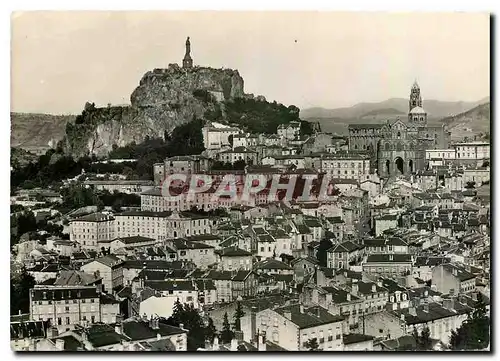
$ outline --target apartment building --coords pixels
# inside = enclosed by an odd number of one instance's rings
[[[106,240],[110,240],[115,238],[114,217],[106,214],[98,212],[83,216],[70,221],[70,241],[75,241],[79,243],[82,249],[87,250],[91,250],[98,251],[98,242]]]
[[[258,152],[252,149],[246,147],[240,146],[242,147],[236,147],[232,149],[225,150],[217,153],[217,160],[224,163],[229,163],[233,164],[238,161],[245,161],[246,164],[257,164],[258,160]]]
[[[476,284],[476,276],[473,274],[466,268],[467,266],[456,263],[447,263],[438,265],[432,269],[432,285],[435,285],[437,291],[447,294],[450,293],[467,293],[475,290]]]
[[[211,225],[208,217],[184,212],[179,212],[175,211],[171,212],[133,211],[119,213],[115,215],[116,232],[116,236],[120,238],[125,237],[139,236],[156,239],[156,240],[163,241],[168,239],[188,237],[211,233]]]
[[[106,323],[116,322],[116,316],[120,314],[119,307],[119,302],[115,300],[111,297],[101,293],[98,286],[56,286],[36,285],[30,292],[30,319],[48,321],[55,327],[62,331],[74,328],[76,324],[95,323],[99,322]]]
[[[145,191],[150,189],[154,186],[154,182],[149,180],[86,180],[83,185],[88,185],[97,191],[101,191],[105,190],[111,193],[116,191],[122,193],[135,194],[139,194]]]
[[[308,307],[299,304],[295,304],[272,309],[270,308],[256,313],[256,327],[261,331],[265,331],[267,339],[272,342],[289,351],[308,351],[307,342],[315,338],[319,345],[319,349],[323,351],[339,351],[343,350],[342,336],[342,324],[344,320],[342,316],[332,314],[322,307],[318,306]]]
[[[426,302],[418,304],[412,304],[411,307],[376,313],[365,317],[365,330],[366,334],[378,337],[385,337],[392,339],[407,335],[411,335],[415,329],[420,333],[424,327],[428,327],[430,331],[430,338],[439,340],[445,344],[449,344],[451,332],[460,327],[467,318],[467,314],[473,309],[455,298],[449,298],[439,302]]]
[[[487,142],[478,142],[466,142],[456,143],[452,145],[452,146],[455,151],[455,156],[457,160],[483,160],[490,159],[490,144]]]
[[[214,252],[214,247],[204,244],[200,242],[189,241],[185,239],[175,239],[166,241],[166,245],[174,249],[177,253],[177,260],[182,261],[188,261],[192,262],[202,269],[205,269],[212,265],[216,264],[216,256]]]
[[[108,255],[103,257],[98,258],[82,266],[81,270],[85,272],[102,278],[102,283],[104,288],[107,292],[111,292],[115,288],[123,285],[123,261],[117,257],[113,255]]]
[[[319,162],[320,164],[320,170],[325,173],[330,178],[354,179],[360,182],[366,179],[370,179],[370,157],[353,153],[338,153],[334,154],[326,154],[322,155]]]

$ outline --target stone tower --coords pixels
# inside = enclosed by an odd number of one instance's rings
[[[421,126],[427,126],[427,115],[426,111],[422,108],[422,99],[419,86],[416,81],[415,81],[411,89],[409,103],[408,121],[411,123],[415,123]]]
[[[419,86],[415,80],[414,84],[412,85],[409,102],[409,111],[410,113],[412,109],[416,107],[422,107],[422,100]]]
[[[190,55],[190,39],[188,36],[185,44],[186,46],[186,50],[185,55],[183,61],[183,68],[192,68],[193,64],[193,61]]]

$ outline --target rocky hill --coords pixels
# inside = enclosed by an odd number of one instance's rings
[[[54,115],[44,114],[22,113],[11,113],[11,147],[19,147],[37,153],[43,153],[49,148],[54,146],[65,137],[66,125],[69,121],[74,120],[74,115]]]
[[[444,118],[442,120],[447,126],[451,133],[453,140],[460,140],[465,137],[472,138],[475,136],[480,135],[490,134],[490,102],[488,102],[477,106],[467,111],[455,116]]]
[[[68,123],[66,127],[66,148],[69,153],[78,156],[88,153],[99,155],[108,154],[114,146],[122,146],[134,142],[138,143],[144,140],[146,136],[153,137],[163,137],[177,126],[203,116],[208,113],[216,113],[221,111],[220,106],[222,102],[237,98],[244,97],[244,82],[237,70],[196,67],[189,69],[182,69],[176,64],[170,64],[167,69],[156,69],[145,74],[137,87],[131,95],[131,106],[110,106],[102,108],[96,108],[93,104],[87,103],[81,115],[77,116],[74,123]]]

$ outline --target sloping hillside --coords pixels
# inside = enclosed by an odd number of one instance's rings
[[[445,118],[441,121],[445,123],[452,134],[452,139],[459,140],[465,137],[473,138],[472,137],[490,132],[490,102],[479,105],[463,113],[450,117]]]
[[[36,152],[41,152],[50,147],[48,143],[53,142],[55,146],[58,141],[62,140],[65,135],[66,126],[67,122],[73,120],[75,116],[69,115],[55,115],[43,114],[21,113],[11,113],[11,147],[17,147]]]
[[[314,118],[339,118],[346,119],[359,118],[368,113],[385,109],[394,109],[405,114],[408,112],[408,99],[402,98],[393,98],[381,102],[367,103],[368,102],[359,103],[351,107],[331,109],[319,108],[310,108],[302,110],[300,114],[301,118],[305,119]],[[424,107],[430,117],[435,118],[441,118],[462,113],[484,102],[485,98],[478,102],[450,102],[434,100],[428,100],[424,99]]]
[[[361,116],[361,119],[387,119],[391,118],[396,117],[406,116],[407,115],[403,112],[397,109],[391,108],[386,108],[382,109],[378,109],[370,111],[366,113]]]

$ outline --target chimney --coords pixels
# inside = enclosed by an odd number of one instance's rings
[[[429,305],[430,304],[426,303],[423,305],[423,311],[427,313],[429,312]]]
[[[184,330],[184,325],[185,324],[181,323],[179,324],[179,328]]]
[[[148,321],[148,318],[146,313],[144,313],[142,317],[143,321],[146,322]]]
[[[151,322],[151,328],[155,330],[158,330],[159,328],[159,321],[156,317],[156,319],[153,319]]]
[[[357,283],[356,282],[352,284],[352,288],[351,293],[355,296],[357,296],[358,295],[359,287]]]
[[[157,339],[158,341],[161,340],[161,336],[162,337],[160,333],[157,333]]]
[[[400,316],[400,320],[404,322],[405,322],[405,315],[403,312]]]
[[[118,334],[122,334],[122,332],[121,323],[116,323],[115,326],[115,332]]]
[[[288,310],[284,312],[284,317],[289,320],[291,320],[291,312]]]
[[[443,299],[443,307],[450,310],[454,309],[454,300],[451,298],[445,298],[447,299]]]
[[[231,341],[230,347],[230,351],[237,351],[238,347],[238,340],[235,338],[234,337]]]
[[[377,286],[378,285],[374,284],[372,286],[372,293],[375,293],[377,290]]]
[[[383,287],[382,281],[380,280],[377,281],[377,286],[379,287]]]
[[[266,339],[263,333],[262,332],[259,336],[258,343],[258,351],[266,351]]]
[[[409,307],[409,314],[413,316],[417,316],[416,309],[415,307]]]
[[[59,335],[59,331],[58,331],[57,327],[51,327],[49,331],[49,338],[55,338]]]
[[[250,336],[251,342],[255,342],[256,336],[257,336],[256,329],[256,323],[257,325],[256,318],[256,314],[257,308],[254,306],[251,307],[250,319],[250,323],[251,331],[250,329],[251,334]]]
[[[213,341],[213,345],[212,349],[215,350],[217,350],[218,352],[219,348],[219,340],[217,336],[216,335]]]
[[[303,314],[304,312],[304,307],[301,303],[300,308],[300,313]]]
[[[64,339],[56,339],[55,342],[55,346],[57,351],[64,351],[64,346],[65,342]]]
[[[234,331],[234,338],[239,341],[243,341],[244,335],[245,334],[241,331]]]
[[[348,302],[351,301],[351,295],[352,294],[348,293],[347,292],[346,299]]]
[[[428,297],[429,295],[429,294],[428,290],[425,290],[424,293],[424,297]]]

